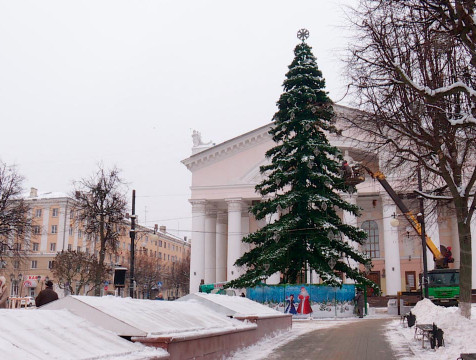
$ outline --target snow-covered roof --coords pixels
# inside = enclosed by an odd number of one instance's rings
[[[19,359],[69,359],[73,360],[100,359],[134,360],[143,359],[165,359],[170,356],[165,350],[148,347],[141,344],[133,343],[97,326],[82,318],[77,316],[66,310],[19,310],[1,309],[0,314],[0,359],[14,360]]]
[[[101,297],[83,296],[69,296],[45,305],[40,309],[66,309],[96,324],[112,331],[121,336],[146,336],[150,337],[167,336],[177,337],[182,336],[191,336],[252,328],[257,325],[244,323],[216,312],[198,303],[186,302],[135,299],[110,296]]]
[[[177,300],[178,301],[186,301],[190,303],[198,303],[227,316],[239,317],[254,316],[262,317],[277,316],[283,316],[283,313],[244,297],[238,296],[231,296],[215,294],[210,294],[197,292],[192,294],[187,295]]]
[[[23,193],[21,197],[25,200],[39,200],[48,199],[67,198],[71,198],[71,196],[65,193],[61,192],[48,192],[38,193],[37,196],[31,196],[31,192]]]

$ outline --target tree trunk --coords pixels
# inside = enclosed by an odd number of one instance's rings
[[[461,260],[460,265],[460,299],[459,306],[461,315],[469,319],[471,318],[471,301],[472,279],[472,261],[471,238],[470,227],[469,223],[465,223],[459,222],[458,225],[460,248],[460,256]]]
[[[101,274],[99,269],[101,268],[104,263],[105,257],[105,244],[104,223],[104,218],[102,214],[101,213],[99,234],[100,236],[100,246],[99,257],[98,262],[100,266],[97,271],[96,282],[96,287],[95,294],[96,296],[100,296],[101,290]]]
[[[471,302],[472,280],[472,261],[471,244],[470,219],[467,221],[467,202],[463,199],[460,198],[455,201],[455,205],[457,214],[459,240],[460,246],[460,292],[459,307],[461,315],[469,319],[471,318]]]

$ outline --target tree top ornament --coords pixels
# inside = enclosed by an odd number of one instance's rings
[[[297,32],[297,35],[298,39],[302,40],[302,42],[306,42],[305,41],[309,36],[309,31],[307,29],[303,28]]]

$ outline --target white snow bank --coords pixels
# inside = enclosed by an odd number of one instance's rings
[[[165,350],[153,348],[130,342],[79,317],[65,310],[57,310],[31,311],[3,309],[0,312],[0,359],[16,360],[33,359],[68,359],[72,360],[103,359],[131,360],[168,358],[169,354]]]
[[[69,296],[47,304],[39,309],[59,309],[64,308],[68,309],[77,315],[83,317],[96,324],[124,336],[146,336],[150,337],[165,336],[191,336],[209,334],[224,331],[231,331],[239,329],[257,328],[255,324],[246,323],[230,318],[211,310],[204,306],[193,302],[162,301],[125,298],[110,296],[99,297],[87,296]]]
[[[196,293],[187,295],[177,300],[178,301],[196,302],[204,305],[213,310],[221,313],[227,316],[260,316],[264,317],[273,316],[283,316],[283,313],[244,297],[201,293]]]
[[[426,349],[422,349],[422,344],[421,340],[414,340],[415,327],[409,328],[403,328],[400,321],[393,321],[388,327],[387,338],[392,345],[393,349],[400,353],[409,348],[411,354],[407,353],[405,358],[409,359],[416,358],[416,359],[423,358],[430,360],[443,359],[457,359],[461,353],[476,353],[476,329],[475,308],[472,309],[473,312],[471,320],[467,319],[460,315],[458,307],[446,307],[437,306],[427,299],[418,302],[411,312],[416,315],[417,324],[435,324],[444,331],[444,338],[445,346],[435,350],[431,350],[429,344],[425,342]]]

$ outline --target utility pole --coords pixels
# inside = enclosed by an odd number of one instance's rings
[[[423,289],[422,294],[423,298],[429,298],[428,291],[428,269],[427,262],[426,239],[425,223],[424,206],[424,200],[422,195],[420,193],[419,197],[419,201],[420,211],[417,217],[420,223],[421,231],[421,244],[422,248],[423,270],[423,276],[422,280],[423,284],[422,283]],[[423,191],[422,184],[421,165],[419,162],[418,169],[418,188],[421,193]]]
[[[134,276],[134,269],[135,247],[135,194],[135,190],[133,190],[132,193],[132,205],[131,226],[130,234],[131,242],[131,259],[130,264],[131,262],[130,271],[130,297],[134,299],[134,283],[135,285]]]

